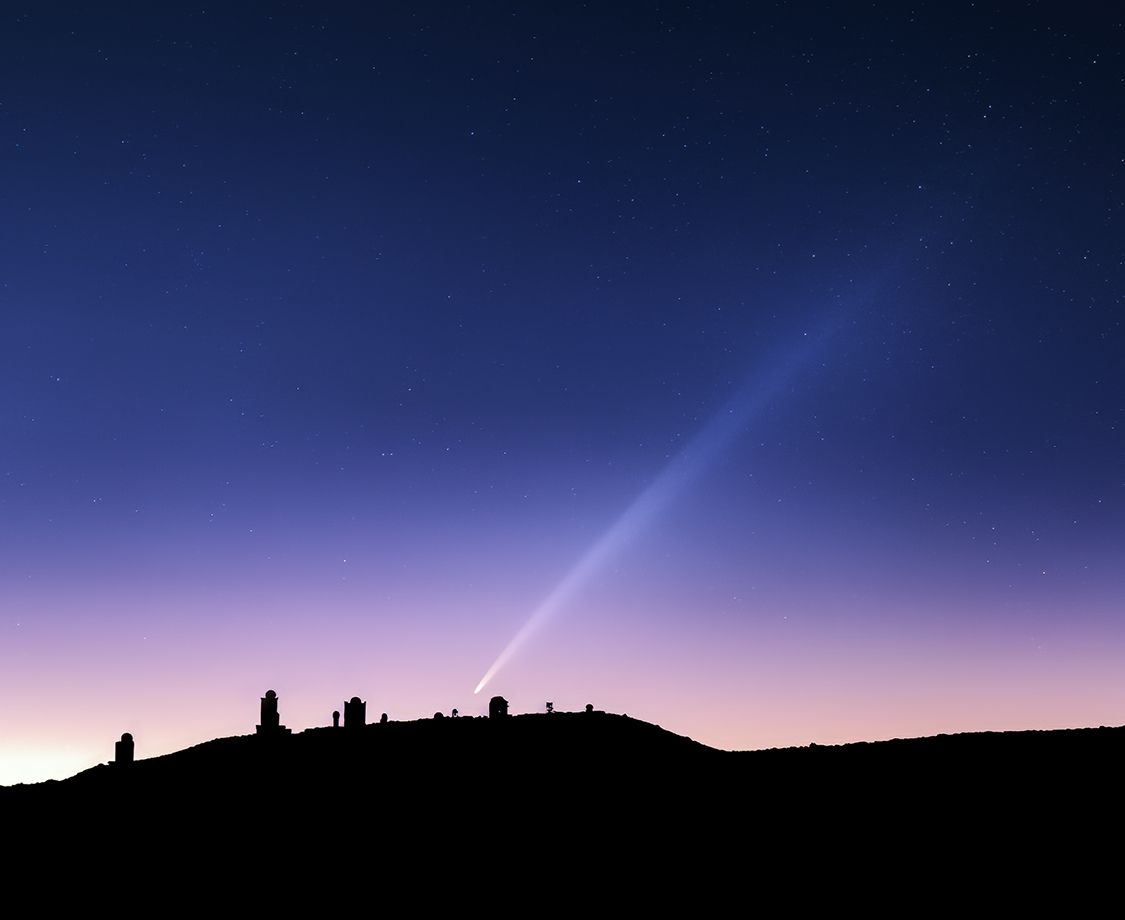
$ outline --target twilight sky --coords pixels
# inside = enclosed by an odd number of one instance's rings
[[[0,784],[64,776],[111,757],[115,738],[132,731],[140,758],[254,728],[259,696],[273,687],[289,727],[323,726],[352,694],[394,719],[483,711],[497,692],[518,712],[596,704],[730,750],[966,731],[1120,724],[1125,706],[1125,336],[1122,297],[1125,215],[1123,17],[1075,3],[972,4],[916,3],[438,3],[59,4],[4,8],[0,34]],[[473,687],[559,584],[558,602],[478,696]]]

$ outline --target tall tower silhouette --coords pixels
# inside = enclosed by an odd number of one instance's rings
[[[275,691],[271,689],[261,698],[260,723],[256,727],[257,734],[265,735],[288,734],[290,730],[279,724],[278,699]]]

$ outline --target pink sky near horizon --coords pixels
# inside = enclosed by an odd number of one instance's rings
[[[587,703],[654,723],[712,746],[730,750],[846,742],[955,732],[1064,728],[1118,723],[1125,682],[1118,666],[1125,644],[1111,601],[1090,602],[1060,619],[1052,601],[1021,592],[1017,618],[986,601],[956,600],[961,584],[936,597],[931,588],[877,587],[860,575],[853,584],[801,584],[799,578],[757,578],[750,591],[739,568],[718,563],[705,569],[696,588],[670,565],[662,576],[640,546],[628,550],[539,631],[478,697],[471,689],[534,605],[536,578],[513,579],[514,590],[502,591],[503,578],[471,564],[488,554],[475,546],[459,564],[428,560],[421,581],[407,564],[398,580],[354,557],[346,577],[337,567],[291,571],[276,584],[251,578],[137,587],[105,576],[100,586],[69,589],[61,580],[14,601],[24,611],[5,638],[0,686],[0,784],[64,777],[112,757],[113,742],[125,730],[135,735],[137,757],[154,756],[217,737],[253,732],[260,695],[277,690],[283,723],[296,730],[330,723],[331,712],[354,694],[366,700],[371,720],[384,711],[394,720],[425,718],[437,711],[484,715],[491,694],[505,695],[515,712],[580,709]]]

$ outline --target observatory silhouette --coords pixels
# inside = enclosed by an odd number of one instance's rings
[[[360,700],[359,696],[355,696],[344,703],[344,725],[345,729],[357,729],[362,728],[365,724],[366,703]]]
[[[271,689],[266,692],[265,696],[261,698],[260,719],[260,724],[256,725],[256,733],[260,735],[271,736],[290,734],[291,730],[280,724],[279,718],[277,693]]]
[[[134,759],[134,743],[133,736],[127,732],[122,734],[121,739],[115,743],[115,755],[114,764],[124,766],[132,763]]]

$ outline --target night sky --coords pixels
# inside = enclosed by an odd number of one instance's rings
[[[297,729],[323,724],[354,694],[393,719],[484,713],[494,692],[522,713],[596,704],[730,750],[957,732],[1122,724],[1125,707],[1125,401],[1123,23],[1101,3],[550,3],[289,3],[5,5],[0,39],[0,783],[58,778],[112,757],[114,739],[131,731],[141,758],[253,729],[263,692],[276,689],[283,723]],[[480,678],[561,583],[561,598],[478,695]]]

